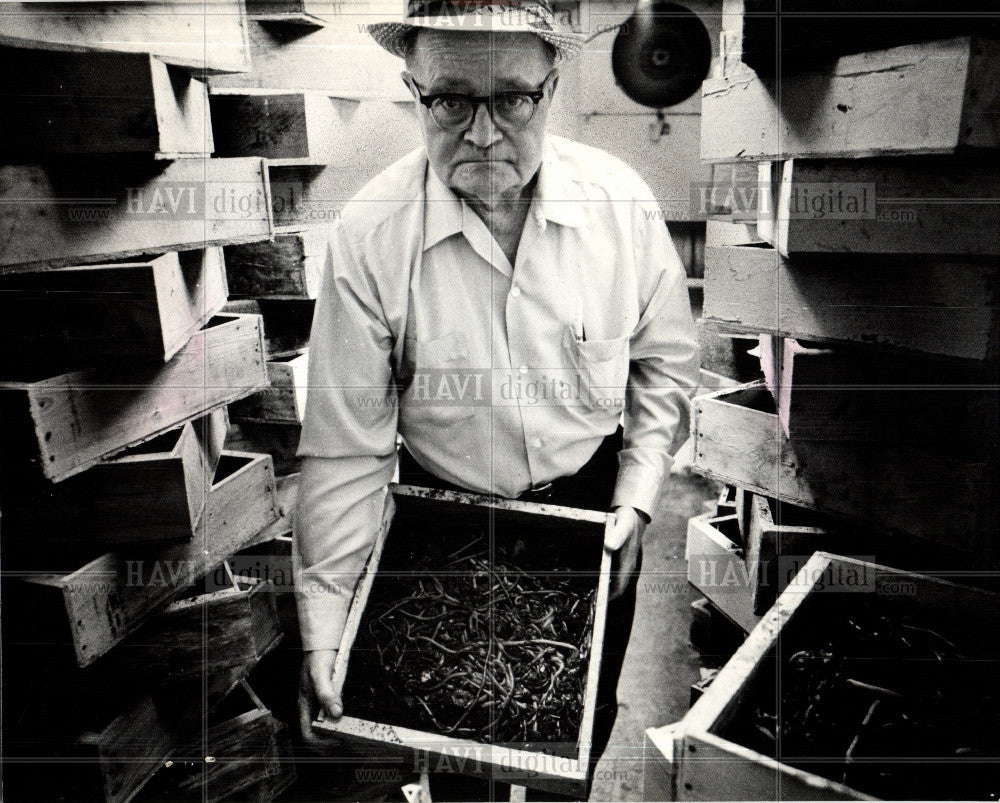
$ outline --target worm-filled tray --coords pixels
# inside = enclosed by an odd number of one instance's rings
[[[344,717],[335,722],[319,721],[315,727],[384,755],[387,750],[411,756],[432,771],[452,771],[550,790],[576,794],[585,790],[607,601],[610,558],[603,548],[609,514],[396,485],[387,499],[382,527],[354,599],[339,653],[335,681],[343,686]]]
[[[1000,663],[1000,597],[983,590],[818,551],[814,554],[674,731],[675,794],[679,800],[803,800],[808,799],[991,800],[1000,788],[995,765],[1000,761],[1000,698],[995,685]]]

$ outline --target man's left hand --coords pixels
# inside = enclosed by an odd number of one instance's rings
[[[635,569],[641,547],[641,540],[647,521],[643,514],[631,507],[620,507],[615,510],[615,521],[605,539],[605,548],[613,552],[617,552],[616,570],[611,579],[609,594],[611,600],[615,599],[623,594]]]

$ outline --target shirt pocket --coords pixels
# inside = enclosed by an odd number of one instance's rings
[[[628,335],[606,340],[593,340],[581,341],[569,334],[565,341],[571,362],[579,375],[580,396],[583,407],[592,412],[617,417],[625,408],[625,392],[628,380],[630,339]]]
[[[412,378],[403,398],[406,408],[403,412],[405,418],[412,422],[423,422],[442,426],[472,417],[475,412],[475,406],[485,404],[484,397],[488,389],[483,371],[472,367],[465,335],[459,332],[451,332],[440,337],[424,340],[407,338],[406,348],[413,366]]]

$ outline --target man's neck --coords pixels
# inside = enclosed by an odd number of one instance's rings
[[[509,262],[513,265],[537,182],[537,175],[517,193],[506,197],[499,197],[486,201],[482,199],[465,197],[465,201],[486,225],[506,255]]]

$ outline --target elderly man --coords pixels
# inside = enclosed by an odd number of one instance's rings
[[[402,482],[615,511],[615,525],[606,547],[615,552],[594,742],[595,760],[606,744],[616,715],[615,690],[631,628],[643,529],[653,511],[673,453],[687,437],[690,393],[697,383],[697,347],[682,266],[649,190],[633,170],[608,154],[545,133],[562,63],[580,49],[582,37],[558,31],[546,3],[410,3],[405,22],[369,26],[378,43],[406,59],[403,79],[413,95],[426,145],[373,180],[347,207],[331,236],[332,266],[318,303],[312,332],[310,388],[300,450],[303,460],[295,538],[296,577],[304,650],[302,712],[305,729],[318,703],[334,718],[343,713],[330,681],[347,611],[380,520],[385,490],[397,466],[397,432],[403,439],[398,461]]]

